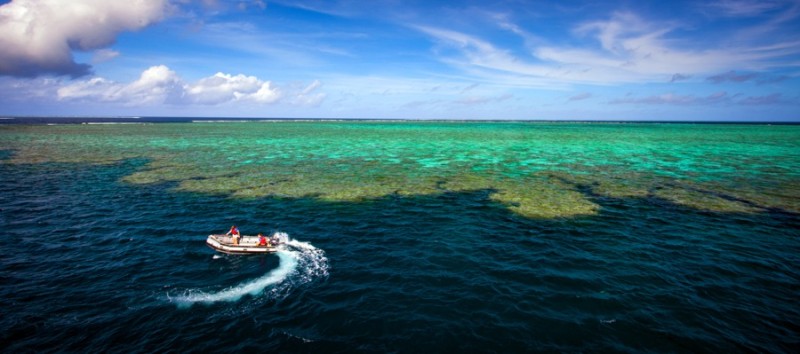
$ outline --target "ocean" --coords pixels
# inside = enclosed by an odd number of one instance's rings
[[[800,125],[583,122],[243,121],[146,122],[129,119],[123,124],[20,124],[0,124],[0,286],[0,351],[9,353],[44,352],[502,352],[797,352],[800,347],[800,130]],[[235,224],[247,235],[284,231],[291,239],[276,254],[241,256],[219,254],[204,244],[209,233],[224,233]]]

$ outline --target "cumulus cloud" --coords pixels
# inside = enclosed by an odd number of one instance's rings
[[[202,79],[195,83],[186,86],[186,97],[195,103],[213,105],[236,100],[248,100],[261,103],[271,103],[277,101],[280,96],[278,91],[272,88],[270,81],[264,82],[253,76],[246,76],[241,74],[234,76],[222,73],[218,73],[210,77]]]
[[[106,102],[117,102],[129,105],[144,105],[165,102],[174,102],[179,101],[183,98],[184,84],[176,73],[165,66],[154,66],[144,71],[138,79],[128,84],[122,84],[98,77],[83,81],[79,81],[63,87],[58,90],[58,99],[63,100],[88,100]]]
[[[73,50],[88,51],[104,48],[114,43],[117,35],[122,32],[137,30],[163,19],[168,7],[167,0],[141,0],[119,1],[84,0],[15,0],[0,7],[0,49],[0,75],[23,77],[33,77],[45,74],[65,75],[80,77],[90,73],[90,65],[75,62],[72,54]]]
[[[165,104],[180,105],[220,105],[233,102],[240,102],[258,104],[269,104],[284,101],[291,104],[307,106],[317,106],[325,99],[326,95],[316,91],[322,85],[318,80],[297,89],[290,87],[284,91],[274,86],[271,81],[265,81],[253,76],[220,73],[192,82],[186,82],[176,73],[167,67],[162,65],[149,68],[142,73],[138,79],[130,83],[120,83],[97,77],[72,83],[58,89],[57,98],[64,101],[77,100],[86,100],[118,103],[129,106]]]
[[[33,79],[27,78],[0,77],[0,102],[5,101],[26,102],[45,101],[50,102],[56,95],[57,90],[63,85],[62,80],[56,78],[46,77]]]

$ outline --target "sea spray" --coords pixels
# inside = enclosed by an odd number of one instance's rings
[[[197,289],[188,290],[182,295],[170,300],[176,302],[180,308],[187,308],[196,303],[236,302],[247,294],[254,296],[262,294],[267,287],[273,286],[280,287],[280,293],[284,293],[295,286],[310,282],[317,278],[328,277],[328,262],[323,250],[319,249],[308,243],[289,239],[286,233],[278,233],[282,243],[276,253],[280,260],[279,266],[259,278],[216,292],[207,292]]]
[[[326,278],[328,275],[328,260],[323,250],[315,247],[309,243],[295,240],[288,240],[286,245],[298,251],[298,262],[300,266],[298,270],[298,281],[301,283],[306,283],[318,278]]]

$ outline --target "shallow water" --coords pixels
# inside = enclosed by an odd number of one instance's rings
[[[0,126],[0,199],[4,246],[0,248],[0,293],[5,304],[0,322],[2,351],[301,351],[305,352],[528,351],[749,351],[794,352],[800,344],[800,311],[795,303],[800,285],[800,188],[800,127],[666,124],[605,124],[284,122],[280,123],[119,125],[115,126]],[[263,256],[219,256],[203,244],[206,234],[225,230],[235,223],[248,235],[278,229],[288,233],[293,242],[278,254]]]

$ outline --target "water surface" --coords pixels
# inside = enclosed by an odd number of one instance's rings
[[[800,126],[656,124],[367,122],[222,123],[110,125],[0,126],[0,221],[4,230],[0,255],[0,293],[5,304],[1,321],[3,351],[301,351],[305,352],[532,351],[752,351],[793,352],[800,344],[800,312],[795,304],[800,284]],[[247,235],[279,229],[289,234],[293,242],[278,254],[263,256],[224,256],[204,246],[205,235],[226,229],[236,223]]]

